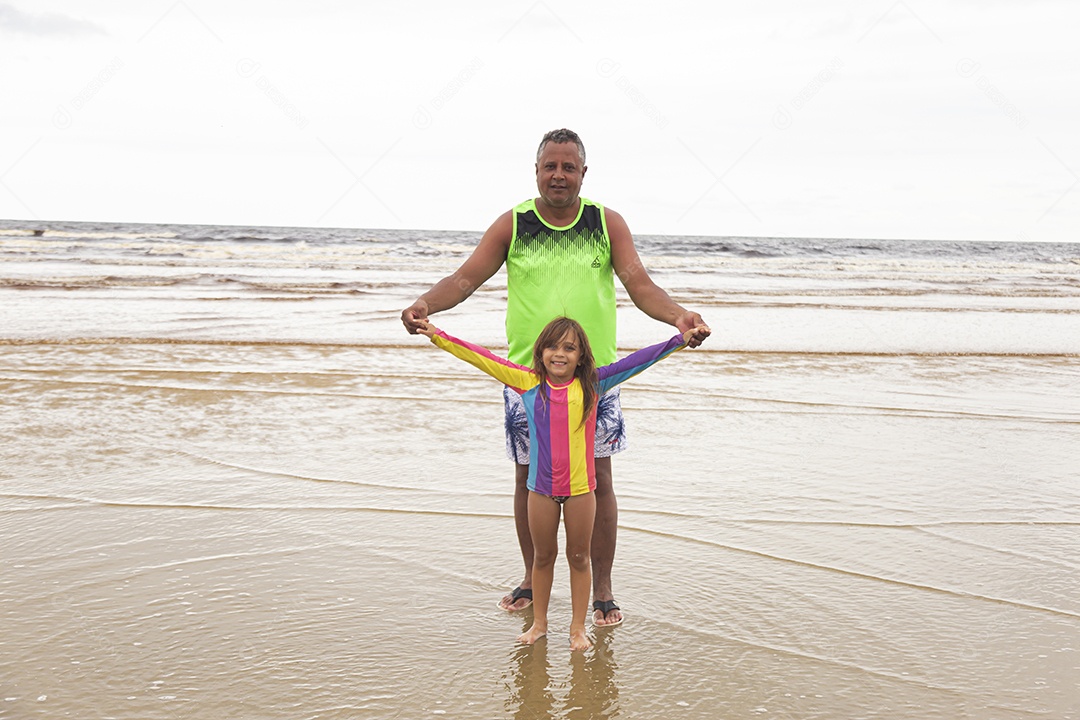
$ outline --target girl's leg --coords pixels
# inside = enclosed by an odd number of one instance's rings
[[[527,644],[532,644],[547,633],[548,620],[547,616],[553,578],[554,566],[558,553],[558,528],[561,506],[552,498],[530,491],[528,501],[528,515],[529,527],[533,545],[533,562],[532,579],[534,618],[533,625],[524,633],[518,637],[518,641]]]
[[[587,615],[591,586],[591,574],[590,547],[596,509],[596,498],[594,492],[570,497],[564,504],[564,522],[566,533],[566,553],[570,568],[570,576],[572,607],[573,613],[570,628],[570,641],[572,650],[585,650],[593,645],[586,634],[585,620]]]

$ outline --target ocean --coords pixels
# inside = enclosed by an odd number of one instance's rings
[[[594,630],[595,649],[571,655],[565,643],[570,595],[564,561],[557,566],[549,637],[531,649],[513,643],[531,618],[500,612],[495,602],[521,578],[511,512],[513,468],[503,453],[501,391],[491,380],[402,329],[400,311],[469,256],[479,232],[86,223],[0,220],[0,590],[0,717],[201,718],[890,718],[1080,718],[1080,243],[637,236],[637,247],[655,282],[710,323],[714,335],[700,348],[679,353],[626,384],[623,394],[631,448],[613,460],[621,523],[613,589],[627,621],[615,630]],[[433,319],[454,335],[504,351],[505,274],[501,271],[463,304]],[[673,330],[638,312],[619,287],[619,353],[665,339]]]

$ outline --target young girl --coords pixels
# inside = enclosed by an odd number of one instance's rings
[[[528,520],[534,547],[533,573],[534,623],[518,640],[531,645],[547,633],[547,615],[558,543],[558,521],[563,514],[570,574],[572,613],[570,640],[572,650],[584,650],[591,646],[585,626],[591,582],[590,547],[595,511],[594,437],[596,426],[596,407],[599,396],[679,349],[695,336],[706,337],[710,330],[705,326],[696,327],[663,343],[644,348],[612,364],[597,369],[584,329],[576,321],[561,316],[547,325],[534,343],[532,369],[495,356],[484,348],[450,336],[427,322],[418,330],[439,347],[482,370],[522,395],[530,433],[530,444]]]

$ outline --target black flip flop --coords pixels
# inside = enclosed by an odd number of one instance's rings
[[[504,608],[500,600],[498,607],[506,612],[518,612],[527,608],[532,604],[533,594],[531,589],[524,589],[519,586],[513,589],[511,593],[511,606],[520,599],[525,598],[529,600],[530,602],[522,608],[512,609]]]
[[[592,607],[594,611],[601,611],[605,620],[610,612],[614,610],[621,610],[614,600],[609,600],[605,601],[595,600]],[[608,624],[600,625],[594,623],[594,628],[612,628],[622,624],[623,618],[617,622]]]

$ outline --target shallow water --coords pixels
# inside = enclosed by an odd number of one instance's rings
[[[400,329],[399,310],[464,251],[440,237],[414,253],[316,247],[321,267],[293,243],[253,247],[146,237],[145,231],[103,247],[80,235],[43,260],[41,246],[0,252],[0,585],[0,718],[274,718],[554,717],[567,718],[1080,718],[1080,483],[1080,313],[1074,264],[1009,258],[1005,293],[963,277],[989,277],[1003,261],[929,257],[817,258],[811,256],[648,258],[662,284],[702,312],[717,332],[704,348],[680,353],[627,384],[623,394],[632,448],[614,461],[621,520],[615,591],[628,619],[621,628],[595,631],[596,649],[572,656],[565,641],[570,600],[564,562],[555,576],[551,637],[530,649],[513,644],[531,617],[506,615],[494,605],[521,572],[510,516],[512,468],[502,452],[500,389],[493,382]],[[439,322],[454,334],[500,346],[504,287],[497,279]],[[625,350],[667,337],[669,329],[644,319],[623,301],[619,343]],[[169,266],[145,252],[150,242],[169,242]]]
[[[191,344],[11,345],[3,351],[3,449],[0,453],[4,711],[18,717],[141,717],[417,717],[436,713],[467,717],[1069,717],[1077,712],[1075,683],[1080,667],[1080,590],[1075,549],[1080,546],[1075,448],[1080,440],[1075,363],[1065,358],[813,356],[686,352],[629,384],[624,394],[633,448],[615,461],[622,525],[615,582],[628,622],[614,631],[596,631],[597,649],[572,658],[563,637],[570,605],[564,569],[556,578],[552,637],[531,650],[512,643],[529,619],[507,616],[494,606],[518,569],[510,517],[510,468],[501,453],[498,388],[426,345],[405,349]]]

